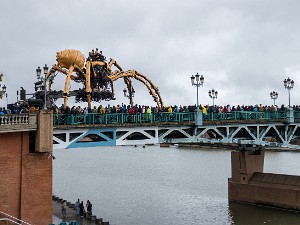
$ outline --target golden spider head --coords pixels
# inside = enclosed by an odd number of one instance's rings
[[[81,69],[83,69],[85,61],[85,59],[83,55],[80,51],[71,49],[67,50],[64,50],[60,52],[57,52],[56,59],[59,67],[69,69],[70,67],[70,66],[74,65],[80,68]]]

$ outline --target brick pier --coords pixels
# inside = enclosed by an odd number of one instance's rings
[[[52,144],[52,112],[43,110],[39,114],[27,115],[27,118],[23,115],[12,117],[6,117],[7,124],[0,124],[0,211],[27,222],[31,224],[48,225],[52,222]]]

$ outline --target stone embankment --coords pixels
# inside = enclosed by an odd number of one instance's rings
[[[53,224],[56,225],[65,225],[69,224],[76,225],[109,225],[109,222],[104,222],[102,218],[98,218],[96,215],[92,215],[89,217],[85,212],[83,217],[80,217],[80,216],[76,214],[76,211],[75,204],[53,195],[52,198],[53,220]],[[63,201],[66,201],[67,205],[67,212],[66,217],[63,217],[61,209],[61,205]]]

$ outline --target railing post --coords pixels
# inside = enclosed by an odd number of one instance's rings
[[[95,118],[96,114],[94,112],[92,115],[91,121],[92,119],[92,124],[95,124]]]
[[[196,109],[195,114],[195,125],[198,126],[202,126],[203,124],[203,119],[202,110],[198,109]]]
[[[105,114],[104,118],[104,122],[107,126],[107,116],[109,115]]]
[[[82,123],[86,124],[90,124],[90,120],[91,114],[84,114],[83,120]]]
[[[52,152],[53,146],[53,112],[50,110],[40,110],[38,116],[38,128],[35,137],[35,152]]]
[[[28,117],[28,122],[31,126],[32,125],[37,123],[37,114],[35,113],[31,114],[28,115],[29,119]]]
[[[287,117],[288,123],[294,123],[294,112],[293,108],[289,108],[287,111]]]
[[[120,117],[121,115],[121,124],[125,123],[124,122],[124,118],[123,120],[124,113],[121,113]]]

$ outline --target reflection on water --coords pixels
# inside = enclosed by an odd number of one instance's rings
[[[265,224],[274,225],[298,225],[300,220],[300,216],[299,212],[285,210],[277,209],[270,207],[262,207],[254,205],[238,203],[233,202],[229,202],[229,213],[232,220],[232,224],[239,225],[261,225]]]
[[[228,204],[227,193],[227,179],[230,175],[230,150],[198,150],[171,148],[160,148],[159,146],[141,147],[126,147],[103,147],[80,149],[57,150],[54,152],[56,159],[53,163],[54,171],[53,190],[54,194],[74,202],[78,197],[86,202],[87,198],[92,201],[94,214],[103,218],[113,224],[123,225],[132,224],[142,225],[155,224],[165,225],[172,224],[202,224],[206,225],[225,224],[291,224],[300,219],[299,214],[280,210],[270,209],[236,203]],[[265,168],[266,172],[298,174],[300,170],[299,162],[300,154],[283,152],[270,153],[266,152]]]

